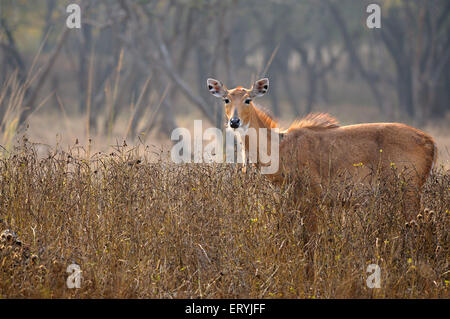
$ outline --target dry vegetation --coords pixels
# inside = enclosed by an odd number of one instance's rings
[[[423,200],[426,209],[418,214],[414,222],[406,224],[402,210],[401,176],[393,191],[387,191],[381,180],[374,191],[356,189],[350,185],[333,184],[327,194],[317,199],[308,191],[307,180],[276,189],[257,170],[249,169],[245,175],[234,165],[173,165],[163,159],[157,162],[151,161],[152,151],[142,145],[134,147],[120,146],[107,153],[88,154],[88,149],[75,145],[66,151],[56,147],[45,157],[38,156],[35,145],[25,140],[0,159],[0,231],[4,231],[0,242],[0,297],[81,298],[389,298],[448,298],[449,281],[450,173],[441,169],[435,172],[426,185]],[[83,277],[81,289],[68,289],[66,267],[73,262],[81,266]],[[369,289],[366,285],[366,267],[373,262],[381,267],[381,289]]]
[[[361,13],[369,2],[337,1],[294,1],[295,5],[273,1],[102,1],[82,2],[83,32],[65,29],[66,5],[58,1],[20,2],[2,0],[0,29],[2,72],[0,76],[0,298],[447,298],[450,281],[450,114],[447,109],[448,66],[439,59],[447,58],[448,42],[439,40],[448,33],[447,2],[399,2],[384,8],[385,31],[404,48],[391,53],[386,38],[362,28]],[[317,199],[308,188],[308,178],[276,188],[252,167],[244,175],[237,165],[174,165],[148,142],[166,147],[171,131],[178,126],[192,129],[193,119],[203,119],[205,127],[223,127],[205,84],[206,77],[227,74],[227,81],[243,83],[270,68],[271,93],[261,104],[274,110],[283,124],[290,125],[295,115],[315,111],[331,112],[342,124],[395,121],[421,128],[437,140],[439,166],[425,186],[423,201],[425,209],[415,213],[415,222],[407,223],[403,206],[402,176],[389,190],[381,180],[373,189],[356,189],[355,185],[331,184],[329,191]],[[66,288],[67,266],[74,263],[81,266],[83,278],[80,290]],[[381,267],[381,289],[369,289],[366,285],[367,265],[375,263]],[[141,141],[134,148],[125,145],[107,148],[114,140]],[[357,41],[345,41],[345,35],[358,34]],[[428,24],[409,23],[427,17]],[[20,140],[22,134],[39,143]],[[424,61],[425,68],[418,67],[414,61]],[[391,85],[397,78],[406,85]]]

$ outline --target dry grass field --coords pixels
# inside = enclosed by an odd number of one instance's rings
[[[179,0],[76,1],[80,6],[72,16],[68,1],[45,0],[37,1],[0,0],[0,247],[0,299],[23,298],[280,298],[292,299],[363,298],[450,298],[450,156],[449,59],[450,1],[379,1],[383,29],[369,27],[371,1],[217,1]],[[311,112],[327,112],[343,125],[373,122],[402,122],[432,135],[438,147],[438,161],[423,189],[421,209],[413,212],[405,210],[405,179],[391,162],[395,178],[390,183],[377,177],[369,188],[331,180],[320,195],[313,193],[307,173],[278,187],[251,165],[244,173],[239,164],[173,164],[168,152],[174,144],[168,137],[178,128],[187,128],[194,137],[194,120],[203,120],[202,129],[225,126],[225,103],[209,94],[207,78],[220,78],[229,89],[241,85],[250,88],[257,78],[268,77],[271,84],[259,96],[255,103],[275,114],[281,128],[288,128],[295,118]],[[380,287],[369,288],[370,268],[375,263],[380,271]],[[82,277],[79,288],[70,288],[73,265],[80,267]],[[77,18],[78,14],[82,29],[72,28]],[[243,118],[238,106],[232,114]]]
[[[309,191],[307,177],[294,184],[288,184],[280,189],[274,187],[257,170],[249,169],[244,175],[236,165],[214,164],[174,165],[163,159],[156,162],[151,159],[155,150],[143,146],[118,146],[106,152],[90,152],[84,147],[74,145],[66,150],[54,148],[44,157],[37,155],[37,146],[24,139],[0,159],[0,230],[2,234],[0,246],[0,298],[326,298],[448,298],[450,275],[450,172],[441,165],[427,182],[423,197],[425,210],[418,212],[414,222],[406,223],[402,209],[402,182],[388,192],[381,181],[371,190],[356,189],[352,185],[332,184],[324,195],[316,197]],[[74,262],[82,269],[81,288],[67,289],[67,266]],[[381,269],[381,287],[370,289],[366,284],[368,264],[378,264]]]

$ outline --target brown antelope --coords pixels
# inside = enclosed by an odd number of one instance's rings
[[[267,175],[275,184],[280,184],[288,178],[294,178],[303,172],[307,170],[316,191],[320,191],[322,183],[334,177],[345,175],[353,183],[361,183],[370,184],[376,171],[380,178],[386,179],[392,176],[393,166],[399,171],[409,171],[408,190],[405,194],[408,202],[414,210],[419,208],[420,200],[420,190],[429,175],[437,157],[437,149],[432,137],[417,129],[400,123],[375,123],[340,126],[337,120],[327,114],[308,114],[304,119],[294,121],[288,129],[280,131],[279,158],[280,165],[277,174]],[[273,129],[279,127],[272,117],[254,104],[253,99],[263,95],[267,92],[270,83],[266,77],[255,82],[251,89],[247,89],[240,86],[229,90],[219,81],[214,79],[207,79],[208,90],[215,96],[224,100],[228,126],[233,129],[253,127],[259,133],[259,128]],[[248,139],[245,139],[245,148],[248,153]],[[273,134],[272,130],[267,130],[268,134]]]

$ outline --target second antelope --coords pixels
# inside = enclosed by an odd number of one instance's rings
[[[315,192],[319,193],[325,183],[336,177],[345,177],[353,183],[371,184],[376,176],[386,181],[393,177],[393,165],[399,171],[403,171],[408,177],[408,186],[405,192],[405,202],[408,206],[408,211],[417,211],[420,205],[420,192],[436,161],[437,149],[432,137],[418,129],[399,123],[374,123],[340,126],[336,119],[324,113],[310,114],[302,119],[294,121],[289,128],[274,133],[272,129],[277,128],[278,124],[270,115],[255,104],[252,100],[265,94],[269,87],[269,80],[265,78],[256,81],[249,90],[240,86],[229,90],[220,81],[209,78],[207,84],[210,93],[219,98],[223,99],[228,125],[231,129],[255,129],[260,140],[259,128],[266,128],[269,134],[280,134],[279,155],[279,168],[277,172],[268,176],[275,184],[281,184],[288,179],[292,180],[307,171],[311,181],[311,185]],[[249,138],[245,135],[245,151],[249,151]],[[262,166],[259,160],[255,165]],[[272,140],[265,135],[267,141]]]

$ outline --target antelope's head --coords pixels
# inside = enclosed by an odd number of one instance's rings
[[[228,126],[234,129],[241,127],[247,127],[248,129],[250,118],[250,110],[253,105],[252,99],[262,96],[267,92],[269,85],[269,80],[266,78],[260,79],[253,84],[252,88],[248,89],[239,86],[233,89],[228,90],[220,81],[210,78],[207,81],[207,85],[209,90],[215,97],[223,99]]]

